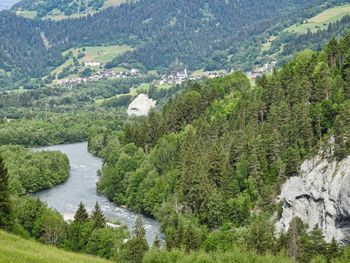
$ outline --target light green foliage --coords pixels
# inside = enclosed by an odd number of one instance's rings
[[[29,263],[50,263],[54,262],[69,263],[106,263],[110,261],[105,260],[95,257],[84,255],[67,252],[63,250],[50,246],[41,244],[37,242],[30,240],[23,239],[17,236],[7,233],[3,231],[0,231],[0,263],[7,263],[11,262],[16,263],[20,263],[24,262]],[[40,252],[40,255],[37,253]]]
[[[182,251],[175,250],[171,251],[164,251],[160,252],[153,250],[147,253],[142,263],[180,263],[226,263],[232,262],[249,263],[289,263],[293,262],[282,256],[273,256],[271,255],[259,256],[251,252],[239,250],[240,249],[232,249],[231,251],[223,253],[215,254],[209,254],[202,252],[194,252],[190,254],[185,253]]]
[[[319,14],[311,18],[306,20],[302,23],[297,25],[294,25],[286,29],[287,32],[291,32],[300,34],[305,33],[309,30],[313,32],[317,31],[318,30],[327,28],[327,26],[331,23],[338,21],[343,17],[350,14],[350,5],[348,4],[338,6],[327,9]]]
[[[9,172],[9,180],[11,192],[17,194],[23,194],[36,192],[45,189],[50,188],[60,183],[62,183],[68,178],[70,169],[68,158],[63,154],[59,152],[34,152],[31,150],[21,146],[0,146],[0,152],[5,158],[5,162]]]

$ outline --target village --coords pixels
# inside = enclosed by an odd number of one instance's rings
[[[164,74],[159,76],[155,76],[155,81],[154,79],[153,84],[160,85],[172,85],[181,84],[186,81],[191,80],[196,81],[206,79],[211,79],[224,76],[232,73],[236,70],[224,70],[208,72],[203,72],[196,74],[189,75],[187,68],[183,70],[173,72],[169,74]],[[79,77],[68,79],[64,79],[56,81],[56,86],[63,86],[97,81],[103,79],[118,79],[133,78],[144,77],[147,75],[134,67],[130,70],[120,71],[114,71],[110,69],[106,69],[102,71],[98,71],[87,77]],[[251,71],[246,72],[246,74],[253,82],[258,77],[268,73],[272,72],[278,62],[274,61],[267,63],[262,66],[258,66]],[[96,66],[93,61],[86,65],[91,67]]]
[[[62,86],[76,84],[81,84],[83,83],[97,81],[103,79],[123,79],[133,77],[141,77],[144,75],[140,70],[136,69],[132,69],[129,71],[118,71],[118,72],[108,69],[107,69],[103,71],[98,71],[90,76],[86,77],[81,77],[66,79],[58,80],[56,83],[57,86]]]

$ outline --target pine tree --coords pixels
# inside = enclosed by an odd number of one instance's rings
[[[133,229],[133,238],[127,242],[126,247],[126,253],[127,259],[129,262],[136,263],[141,263],[144,255],[147,251],[148,249],[148,244],[145,238],[145,228],[144,230],[142,219],[138,217],[135,223],[135,225]]]
[[[307,237],[307,235],[304,236],[303,245],[303,249],[301,258],[303,262],[309,262],[313,257],[321,255],[326,255],[326,242],[324,241],[324,237],[321,229],[320,229],[318,224],[317,223]]]
[[[106,223],[106,221],[101,209],[100,208],[98,203],[96,202],[94,211],[92,212],[91,219],[93,223],[93,227],[96,228],[101,228],[105,227]]]
[[[76,223],[83,224],[88,220],[89,216],[87,212],[83,203],[81,201],[78,208],[78,209],[75,214],[74,218],[74,222]]]
[[[248,230],[247,241],[247,245],[252,248],[256,250],[258,254],[263,254],[268,251],[272,249],[274,245],[274,231],[272,225],[269,223],[267,218],[261,215],[258,215],[252,222]]]
[[[181,192],[183,201],[187,209],[196,214],[206,213],[208,209],[207,207],[209,196],[212,191],[212,184],[209,179],[208,174],[207,165],[205,162],[201,149],[200,141],[196,137],[196,135],[192,128],[188,132],[186,139],[182,146],[181,153]]]
[[[12,224],[12,207],[10,199],[9,186],[9,178],[7,169],[5,166],[4,160],[0,156],[0,228],[8,230],[11,228]]]
[[[326,253],[327,263],[329,263],[335,258],[339,255],[339,247],[334,237],[333,237],[331,241],[331,243],[327,244],[327,251]]]
[[[287,233],[287,252],[288,256],[292,258],[295,262],[298,258],[299,259],[302,248],[301,236],[304,232],[304,226],[302,222],[299,218],[295,217],[291,222]]]

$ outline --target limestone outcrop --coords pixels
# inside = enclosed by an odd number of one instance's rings
[[[300,175],[291,178],[283,185],[279,200],[282,204],[283,210],[281,217],[276,224],[276,228],[277,232],[287,231],[291,222],[294,217],[300,217],[311,228],[317,223],[323,231],[326,241],[330,241],[334,237],[339,243],[350,243],[350,156],[343,160],[338,162],[329,156],[319,155],[311,159],[306,160],[301,166]]]
[[[149,98],[148,95],[144,94],[140,94],[132,101],[128,108],[127,112],[129,116],[147,116],[150,110],[156,105],[156,101]]]

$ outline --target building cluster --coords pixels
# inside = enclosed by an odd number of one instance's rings
[[[230,73],[231,71],[206,72],[201,73],[203,74],[189,75],[187,69],[182,70],[184,71],[178,71],[174,73],[167,75],[162,75],[159,80],[155,80],[154,83],[160,85],[168,84],[171,85],[176,84],[180,84],[188,80],[200,80],[208,78],[212,79],[213,78],[222,77]]]
[[[131,77],[137,77],[141,76],[142,72],[140,70],[136,69],[132,69],[129,71],[116,72],[112,70],[97,71],[92,75],[88,77],[79,77],[75,78],[58,80],[57,83],[58,86],[65,85],[75,84],[79,84],[93,81],[97,81],[103,79],[121,79]]]
[[[263,66],[257,67],[251,71],[250,72],[246,72],[247,76],[253,80],[257,79],[256,78],[261,76],[267,73],[269,73],[273,71],[273,70],[276,66],[277,62],[275,60],[269,63],[264,64]]]
[[[189,75],[186,68],[180,71],[174,72],[168,75],[163,75],[158,79],[154,81],[154,84],[161,85],[167,85],[180,84],[188,80],[194,80],[211,79],[224,76],[235,71],[233,70],[225,70],[209,72],[205,72],[194,75]],[[85,82],[96,81],[103,79],[121,79],[131,77],[139,77],[143,74],[140,70],[136,69],[132,69],[128,71],[116,72],[112,70],[97,71],[92,75],[88,77],[79,77],[75,78],[58,80],[57,83],[58,86],[65,85],[87,83]],[[262,66],[257,67],[251,71],[247,72],[246,73],[249,78],[253,80],[260,76],[273,71],[276,66],[276,61],[272,61],[272,62],[265,64]]]

